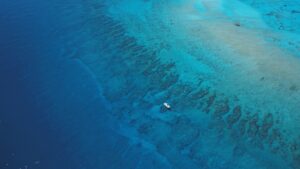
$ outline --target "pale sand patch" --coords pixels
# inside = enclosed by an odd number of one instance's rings
[[[279,113],[276,115],[284,118],[284,125],[296,130],[300,130],[300,126],[298,123],[300,119],[300,59],[289,51],[265,39],[279,36],[278,32],[274,32],[262,25],[261,18],[254,18],[259,15],[254,15],[252,19],[258,25],[242,25],[236,25],[234,19],[228,17],[222,10],[222,0],[201,0],[204,10],[199,12],[194,7],[194,3],[200,1],[190,1],[190,2],[172,9],[179,17],[178,17],[176,26],[181,26],[183,31],[186,31],[187,36],[198,39],[200,43],[205,43],[218,49],[214,51],[220,59],[224,61],[224,65],[229,64],[222,69],[215,84],[217,89],[229,96],[237,96],[242,103],[246,104],[254,109],[258,108],[262,108],[264,112]]]

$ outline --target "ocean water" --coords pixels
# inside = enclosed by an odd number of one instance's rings
[[[13,0],[2,0],[0,8],[0,78],[0,169],[153,169],[300,169],[300,163],[300,38],[300,2],[293,0],[116,0],[67,0],[63,1]],[[171,105],[171,110],[166,110],[163,106],[164,101]]]

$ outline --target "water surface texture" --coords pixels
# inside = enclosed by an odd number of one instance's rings
[[[300,169],[300,1],[294,0],[74,0],[41,2],[37,0],[22,1],[18,0],[9,1],[4,0],[1,4],[0,32],[1,100],[0,132],[1,136],[0,168],[87,169],[240,169]],[[163,107],[164,101],[171,105],[170,111]]]

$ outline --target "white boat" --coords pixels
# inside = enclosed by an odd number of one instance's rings
[[[165,108],[170,109],[171,109],[171,106],[166,102],[163,103],[163,104]]]

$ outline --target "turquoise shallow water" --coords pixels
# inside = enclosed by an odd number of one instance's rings
[[[157,168],[192,169],[196,168],[211,169],[300,169],[300,105],[300,60],[299,56],[300,42],[300,3],[296,1],[199,0],[162,0],[111,0],[79,1],[73,1],[40,3],[34,2],[6,2],[7,10],[2,13],[1,22],[7,23],[1,32],[5,40],[1,41],[3,54],[1,70],[7,79],[2,88],[10,96],[10,91],[20,88],[23,94],[15,93],[11,99],[4,99],[1,132],[8,133],[1,144],[6,150],[0,155],[5,157],[0,166],[5,168],[29,166],[39,168]],[[28,100],[23,109],[15,109],[5,105],[20,105],[24,99]],[[23,140],[25,134],[31,136],[24,141],[28,148],[24,148],[22,141],[16,141],[10,144],[10,140]],[[162,105],[166,101],[172,106],[171,110],[165,110]],[[35,143],[36,147],[31,148],[31,142]],[[35,128],[41,128],[35,132],[30,132]],[[45,149],[43,142],[50,146]],[[12,82],[20,85],[11,86]]]

